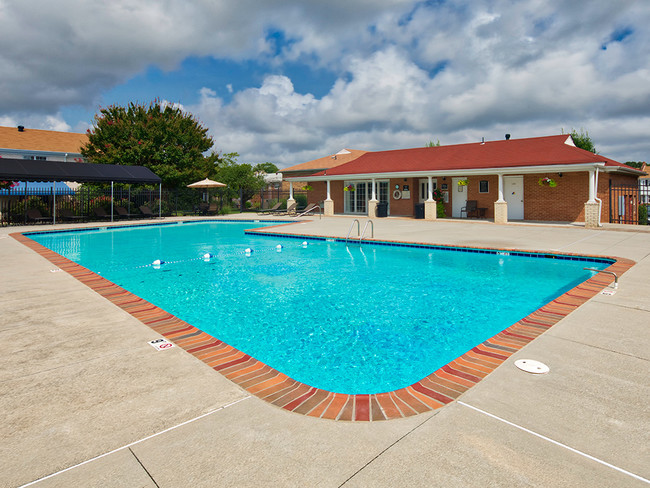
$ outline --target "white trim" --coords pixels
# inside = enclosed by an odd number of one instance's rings
[[[467,169],[452,170],[448,169],[427,171],[404,172],[365,173],[355,174],[311,176],[294,177],[293,179],[304,181],[347,180],[369,180],[373,178],[381,179],[400,178],[425,178],[429,176],[436,177],[440,176],[451,177],[456,176],[460,177],[476,175],[492,175],[496,174],[511,175],[534,174],[549,172],[584,172],[598,168],[602,171],[609,172],[624,169],[620,167],[606,167],[604,162],[600,163],[590,163],[568,164],[510,167],[502,167]]]

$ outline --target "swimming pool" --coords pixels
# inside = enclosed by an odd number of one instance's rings
[[[310,239],[303,247],[303,239],[245,234],[243,230],[267,224],[206,222],[30,235],[31,238],[219,339],[303,383],[329,391],[350,394],[373,394],[410,386],[593,275],[582,267],[606,267],[614,261],[542,254],[420,246],[366,244],[359,246],[323,239]],[[152,266],[154,260],[165,261],[161,266]]]

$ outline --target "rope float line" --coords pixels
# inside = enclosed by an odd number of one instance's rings
[[[208,252],[199,257],[173,261],[167,261],[160,259],[155,259],[152,263],[135,267],[132,269],[140,269],[149,267],[153,267],[155,269],[160,269],[161,266],[165,264],[175,264],[186,263],[194,261],[202,260],[209,263],[212,258],[233,256],[242,255],[242,254],[249,258],[254,253],[276,252],[281,253],[285,249],[283,245],[279,244],[271,248],[263,248],[259,250],[255,250],[251,248],[246,248],[245,250],[232,253],[222,253],[216,254]],[[304,249],[308,247],[309,243],[307,241],[303,241],[300,247]]]

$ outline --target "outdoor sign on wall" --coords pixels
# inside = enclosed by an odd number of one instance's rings
[[[409,185],[403,185],[402,194],[402,198],[407,200],[410,199],[410,189]]]
[[[163,338],[160,338],[155,340],[149,341],[149,344],[155,348],[160,351],[161,350],[169,349],[175,346],[174,345],[174,344],[170,342]]]

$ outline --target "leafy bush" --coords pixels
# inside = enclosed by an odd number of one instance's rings
[[[640,225],[648,225],[648,206],[646,205],[640,205],[639,208],[638,212],[639,222]]]
[[[303,208],[307,206],[308,199],[306,194],[305,194],[299,193],[301,194],[294,194],[294,198],[297,204],[298,209],[299,208]]]
[[[437,218],[444,218],[446,217],[445,206],[444,202],[439,200],[438,202],[437,200]]]
[[[31,196],[24,200],[16,203],[11,212],[13,216],[19,220],[24,214],[27,209],[37,209],[45,217],[51,216],[50,208],[40,197],[36,196]]]

